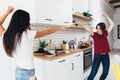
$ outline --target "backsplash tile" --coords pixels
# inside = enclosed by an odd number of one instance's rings
[[[39,40],[44,40],[49,43],[51,39],[52,41],[54,46],[60,46],[60,45],[64,39],[65,40],[68,42],[71,40],[76,40],[77,44],[80,40],[84,41],[87,41],[88,40],[90,35],[89,34],[86,30],[82,29],[75,29],[71,28],[66,31],[58,31],[52,34],[48,35],[45,36],[34,40],[34,51],[37,51],[39,47]],[[40,31],[50,28],[50,26],[48,27],[44,26],[46,27],[40,26],[32,26],[31,29],[34,30]],[[83,40],[83,36],[85,39]]]

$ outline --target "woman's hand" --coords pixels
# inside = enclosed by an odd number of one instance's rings
[[[110,17],[105,13],[103,13],[102,16],[106,18]]]
[[[67,30],[69,28],[67,26],[63,26],[58,28],[61,30]]]
[[[86,24],[82,21],[78,24],[85,29],[86,29],[93,37],[94,33],[88,26],[84,25]]]
[[[0,35],[5,31],[4,27],[2,25],[4,22],[6,18],[14,9],[12,6],[8,6],[8,8],[6,12],[1,16],[0,17]]]
[[[69,28],[67,26],[63,26],[59,27],[61,26],[55,26],[57,27],[53,27],[42,31],[37,31],[37,32],[34,38],[39,38],[43,36],[48,35],[60,30],[67,30]]]
[[[82,28],[84,26],[84,22],[82,21],[81,20],[79,24]]]
[[[12,6],[8,6],[8,10],[10,14],[14,9],[14,7]]]

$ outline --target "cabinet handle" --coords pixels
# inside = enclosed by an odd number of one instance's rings
[[[65,59],[64,59],[60,61],[58,62],[60,63],[65,62]]]
[[[74,63],[71,63],[72,67],[72,69],[70,70],[74,70]]]
[[[77,55],[75,56],[78,57],[81,55],[79,54]]]
[[[70,23],[68,22],[63,22],[66,23]]]
[[[84,56],[89,56],[93,54],[91,53],[87,54],[84,54]]]
[[[52,21],[52,19],[44,19],[47,21]]]

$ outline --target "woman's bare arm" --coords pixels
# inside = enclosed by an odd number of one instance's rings
[[[39,31],[36,33],[35,38],[39,38],[46,35],[51,34],[57,31],[62,30],[67,30],[68,27],[54,27],[47,29],[48,30]]]
[[[14,9],[12,6],[8,6],[8,8],[6,12],[0,17],[0,35],[5,31],[4,27],[2,25],[4,22],[6,18]]]
[[[104,13],[103,16],[104,17],[108,20],[109,24],[110,24],[108,29],[107,30],[109,34],[112,30],[114,26],[114,23],[108,15]]]
[[[84,24],[85,23],[81,21],[79,25],[83,27],[83,29],[84,27],[86,31],[87,30],[91,35],[92,37],[94,34],[94,33],[89,27]]]

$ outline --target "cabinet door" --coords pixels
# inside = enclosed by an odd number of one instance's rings
[[[58,3],[59,9],[58,7],[59,13],[58,17],[59,15],[59,23],[62,25],[70,25],[72,22],[72,0],[59,0],[59,5]]]
[[[35,11],[36,9],[35,14],[35,20],[36,18],[35,22],[32,23],[40,23],[53,24],[57,24],[57,18],[58,20],[57,16],[58,14],[57,13],[58,9],[58,5],[56,4],[60,4],[55,0],[36,0],[35,7]]]
[[[49,79],[47,80],[69,80],[70,73],[70,69],[68,68],[70,68],[70,64],[68,62],[66,58],[62,58],[62,59],[57,60],[50,62],[52,63],[48,66],[49,68],[50,69],[46,71],[48,71],[48,75]]]
[[[72,20],[72,0],[67,1],[69,0],[36,0],[36,5],[35,3],[36,7],[36,13],[35,11],[36,17],[35,16],[36,20],[36,21],[32,23],[43,23],[50,24],[63,25],[67,25],[71,24]]]
[[[88,0],[73,0],[73,8],[74,12],[81,12],[82,13],[88,10]]]
[[[71,63],[71,76],[69,80],[83,80],[82,77],[82,66],[81,59],[75,59],[77,60],[72,60]]]
[[[77,53],[73,55],[72,56],[69,62],[71,64],[70,67],[70,75],[71,75],[68,80],[83,80],[82,76],[83,72],[83,59],[82,61],[83,57],[83,53],[81,52],[79,53]]]

